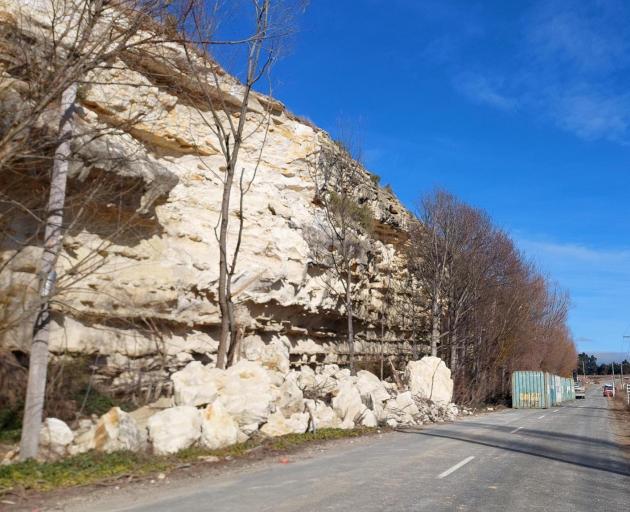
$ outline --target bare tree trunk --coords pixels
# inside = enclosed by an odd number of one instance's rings
[[[355,375],[354,346],[353,314],[352,301],[352,293],[351,289],[352,281],[350,264],[349,261],[346,267],[347,272],[346,277],[346,304],[348,328],[348,336],[350,368],[351,375]]]
[[[72,120],[77,92],[77,84],[73,83],[63,92],[61,101],[58,146],[55,152],[51,180],[44,243],[40,273],[41,278],[39,295],[41,303],[34,327],[29,363],[29,377],[24,411],[20,450],[20,459],[25,460],[37,456],[45,395],[48,359],[49,355],[48,347],[50,327],[50,300],[55,285],[56,277],[55,267],[62,246],[63,234],[63,211],[65,203],[69,158],[71,153],[70,141],[72,134]]]
[[[457,331],[454,329],[451,335],[450,360],[450,365],[452,374],[454,377],[458,364],[458,348],[457,343],[458,345]]]
[[[437,291],[433,300],[431,312],[431,355],[435,357],[437,356],[437,348],[440,338],[440,315],[439,298],[439,294]]]
[[[416,328],[415,319],[413,320],[412,335],[412,356],[413,360],[418,360],[417,340],[416,339]]]
[[[230,329],[231,325],[230,300],[227,287],[228,273],[227,238],[228,234],[230,197],[234,175],[234,169],[231,161],[227,167],[223,191],[221,207],[221,216],[219,240],[220,253],[219,254],[219,303],[221,315],[221,328],[219,344],[217,355],[217,368],[224,369],[226,366],[226,358],[229,345]]]
[[[384,334],[385,328],[384,315],[384,311],[382,311],[381,318],[381,333],[380,356],[380,379],[383,380],[384,376]]]

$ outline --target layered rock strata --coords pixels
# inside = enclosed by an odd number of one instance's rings
[[[50,348],[54,355],[91,355],[97,378],[113,390],[140,389],[148,398],[171,392],[170,374],[196,360],[206,364],[214,362],[218,341],[220,316],[217,303],[218,247],[215,231],[221,203],[223,161],[217,141],[207,124],[208,106],[193,100],[198,83],[186,73],[183,47],[166,43],[151,52],[127,52],[106,69],[90,73],[80,91],[76,125],[75,158],[72,163],[71,196],[79,205],[86,200],[89,208],[72,208],[68,213],[68,229],[58,267],[61,286],[56,297]],[[345,341],[345,312],[338,298],[330,293],[322,278],[327,272],[314,262],[305,234],[322,220],[322,210],[314,201],[316,191],[307,166],[308,156],[330,140],[328,134],[290,113],[280,102],[256,93],[247,112],[246,137],[239,164],[248,179],[257,174],[244,203],[244,233],[234,285],[245,347],[279,346],[288,353],[291,366],[345,363],[349,349]],[[404,245],[409,214],[389,190],[379,187],[374,176],[365,171],[362,184],[356,189],[356,201],[369,207],[375,224],[365,261],[358,262],[355,277],[360,294],[357,306],[355,354],[364,360],[410,353],[409,322],[389,307],[384,340],[380,335],[385,293],[390,290],[390,303],[395,303],[404,289]],[[26,215],[8,219],[12,235],[0,241],[0,293],[4,306],[0,319],[8,327],[0,331],[0,346],[17,352],[27,352],[32,322],[19,317],[34,297],[41,245],[30,241],[37,228]],[[47,11],[29,11],[31,36],[41,45],[51,22]],[[221,74],[221,87],[211,92],[239,104],[242,86],[227,74]],[[4,66],[2,95],[21,94],[23,83]],[[16,2],[1,0],[2,21],[10,26]],[[91,183],[109,184],[105,193],[88,197],[85,187]],[[236,234],[237,208],[230,209],[232,249]],[[91,142],[90,130],[110,128],[111,132]],[[44,4],[43,0],[33,1],[29,5]],[[236,205],[236,186],[232,203]]]

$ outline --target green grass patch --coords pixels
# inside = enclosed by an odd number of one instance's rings
[[[11,444],[19,442],[21,435],[21,429],[11,429],[7,430],[0,430],[0,443],[9,443]]]
[[[275,438],[253,439],[218,450],[209,450],[201,448],[191,448],[170,456],[155,456],[126,452],[117,452],[109,454],[92,452],[71,457],[57,462],[39,463],[34,461],[22,462],[10,465],[0,466],[0,496],[9,492],[18,490],[45,491],[61,488],[93,484],[124,476],[140,477],[173,470],[184,464],[196,464],[203,463],[202,457],[214,456],[224,459],[228,457],[235,459],[249,456],[253,450],[271,455],[292,450],[308,443],[361,436],[377,432],[377,429],[360,428],[351,430],[333,429],[321,429],[315,433],[293,434]]]

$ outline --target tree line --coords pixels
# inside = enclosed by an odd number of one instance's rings
[[[481,401],[508,394],[510,373],[516,370],[542,370],[569,377],[575,365],[576,355],[575,346],[567,324],[569,295],[544,276],[518,249],[508,234],[494,224],[486,212],[465,203],[447,191],[438,190],[421,197],[411,226],[408,253],[409,277],[420,286],[408,287],[407,300],[414,304],[421,303],[424,296],[427,321],[423,329],[432,354],[445,360],[453,372],[456,398],[463,402]]]
[[[385,342],[385,333],[393,327],[392,317],[403,324],[412,347],[412,357],[416,358],[427,348],[430,354],[442,358],[451,369],[455,383],[455,397],[460,402],[480,402],[508,396],[510,376],[514,370],[541,370],[564,376],[571,376],[577,355],[567,321],[570,302],[568,294],[547,278],[518,249],[508,234],[495,225],[487,213],[465,203],[446,190],[436,190],[421,197],[409,223],[407,242],[404,247],[407,265],[402,278],[392,279],[390,262],[382,262],[370,270],[379,274],[382,283],[381,344]],[[319,149],[310,163],[309,170],[316,187],[315,203],[321,207],[322,214],[308,237],[313,262],[327,270],[322,276],[328,290],[337,297],[347,317],[347,341],[350,369],[354,371],[354,322],[363,291],[356,277],[368,267],[373,220],[369,207],[358,197],[366,175],[360,163],[360,152],[354,140],[346,134],[345,138]],[[381,354],[381,375],[384,362]]]
[[[598,364],[596,356],[583,352],[578,355],[577,365],[576,366],[578,375],[611,375],[613,372],[613,364],[615,374],[630,375],[630,361],[624,359],[623,361],[610,363],[602,363]]]

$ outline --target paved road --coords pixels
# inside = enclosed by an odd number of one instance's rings
[[[251,472],[204,480],[182,489],[163,489],[119,501],[90,506],[90,510],[126,510],[138,512],[205,511],[219,512],[262,511],[286,512],[295,511],[484,511],[519,512],[523,511],[596,512],[630,510],[630,466],[615,443],[606,400],[593,390],[585,399],[547,410],[510,410],[462,420],[455,423],[385,436],[316,457],[286,465],[277,464]]]

